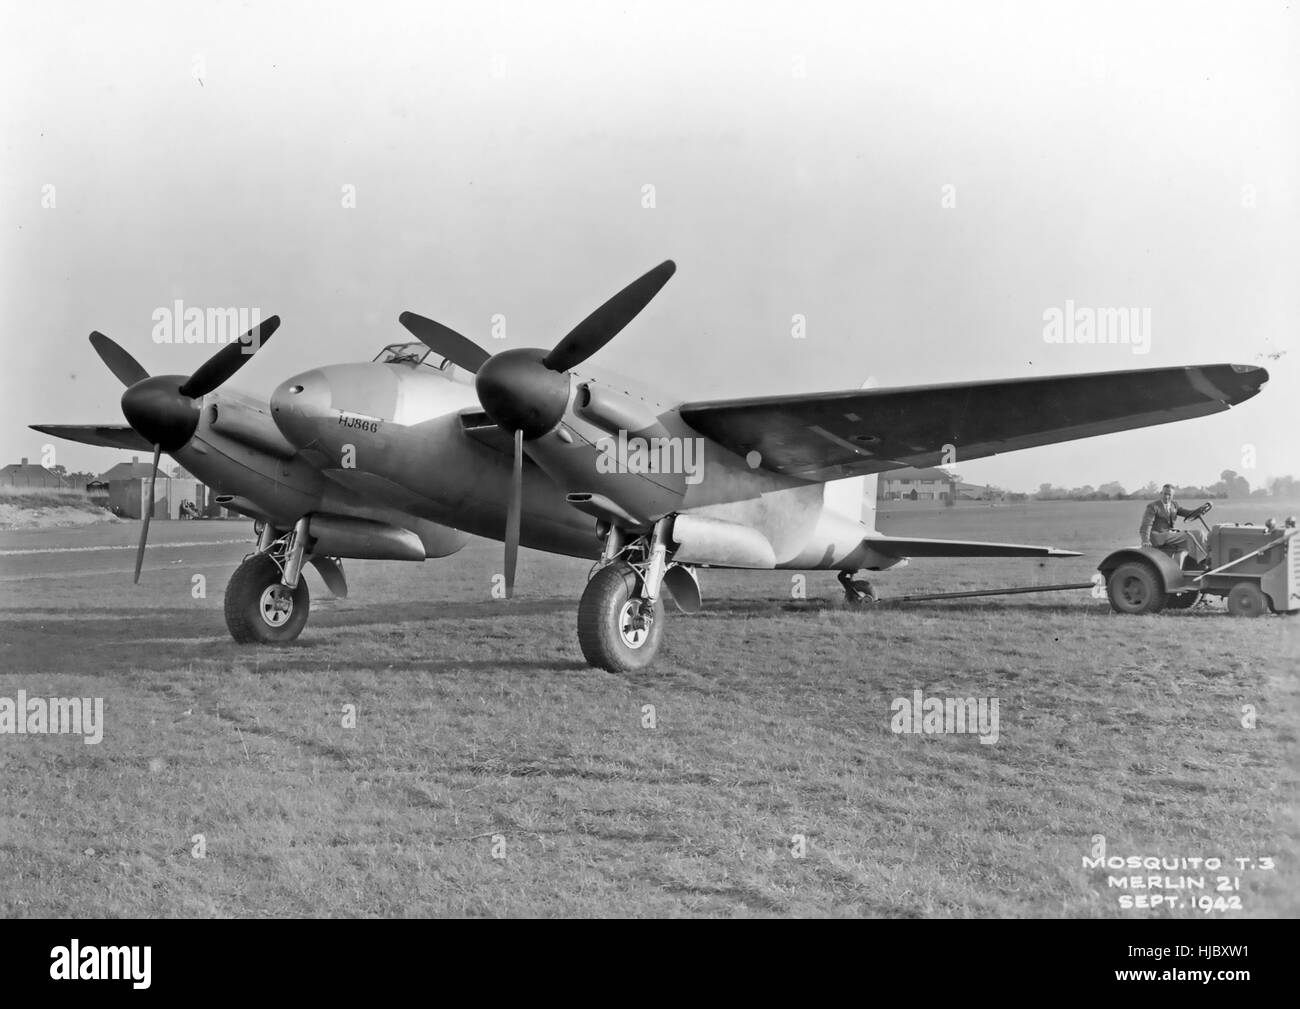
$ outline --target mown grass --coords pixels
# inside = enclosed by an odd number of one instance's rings
[[[586,564],[527,554],[518,599],[505,604],[486,597],[499,546],[481,544],[452,559],[423,566],[353,565],[353,598],[320,605],[296,647],[242,649],[223,636],[217,581],[208,600],[184,599],[190,568],[158,573],[142,598],[114,596],[98,574],[77,583],[87,609],[69,610],[67,583],[0,598],[0,692],[104,695],[108,729],[97,747],[67,738],[0,737],[6,797],[0,816],[0,915],[23,915],[778,915],[1151,917],[1159,911],[1120,911],[1106,874],[1081,866],[1098,833],[1112,854],[1276,858],[1277,869],[1237,873],[1245,916],[1298,913],[1297,619],[1234,620],[1219,610],[1120,619],[1086,592],[849,612],[838,605],[830,575],[808,575],[808,600],[791,599],[789,575],[706,573],[706,612],[674,619],[663,661],[649,673],[617,677],[585,667],[573,636],[574,611]],[[1008,538],[985,531],[1005,519],[1024,539],[1057,542],[1072,534],[1091,555],[1058,571],[1013,564],[920,564],[876,582],[885,594],[951,585],[1084,580],[1105,548],[1128,542],[1126,512],[1101,509],[937,516],[949,535]],[[998,697],[1000,740],[891,733],[890,702],[920,688],[928,695]],[[792,856],[793,836],[807,837],[806,858]],[[206,858],[192,857],[193,835],[204,834]],[[344,705],[356,705],[356,728],[343,727]]]

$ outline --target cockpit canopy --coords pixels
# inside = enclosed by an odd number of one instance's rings
[[[420,342],[389,344],[372,360],[376,363],[403,366],[416,370],[421,374],[434,373],[450,381],[465,385],[473,385],[474,376]]]
[[[388,345],[372,360],[377,363],[388,364],[406,364],[412,367],[425,367],[440,371],[446,371],[454,367],[449,360],[437,354],[420,342],[405,343]]]

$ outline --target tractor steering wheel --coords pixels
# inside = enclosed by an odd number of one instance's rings
[[[1203,516],[1209,512],[1213,507],[1212,503],[1207,501],[1191,513],[1185,520],[1187,522],[1194,520],[1199,520],[1206,529],[1209,530],[1208,524],[1204,520]]]

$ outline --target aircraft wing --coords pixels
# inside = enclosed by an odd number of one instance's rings
[[[900,558],[953,557],[1080,557],[1080,552],[1041,546],[970,541],[899,537],[880,534],[872,534],[864,537],[863,543],[880,554]]]
[[[1222,411],[1257,394],[1269,377],[1265,368],[1222,364],[1128,371],[684,403],[679,409],[682,419],[700,433],[744,457],[757,450],[764,468],[814,481],[981,458],[1000,453],[1198,417]]]
[[[153,445],[127,425],[30,425],[31,429],[67,440],[98,446],[123,449],[152,451]]]

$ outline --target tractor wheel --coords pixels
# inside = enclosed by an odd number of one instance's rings
[[[1227,598],[1228,611],[1234,616],[1253,617],[1259,616],[1265,611],[1266,605],[1265,597],[1258,587],[1252,582],[1239,582],[1230,591]]]
[[[224,604],[226,622],[233,639],[238,643],[283,644],[295,640],[307,622],[310,606],[310,598],[305,576],[300,575],[296,589],[291,590],[281,584],[281,570],[270,557],[263,553],[248,558],[236,569],[226,588]]]
[[[1166,602],[1166,596],[1159,575],[1152,565],[1139,561],[1131,561],[1122,564],[1113,570],[1108,580],[1108,595],[1112,609],[1116,612],[1135,615],[1160,612]]]
[[[662,598],[657,599],[652,607],[646,607],[637,593],[640,583],[638,576],[630,566],[620,562],[604,566],[590,579],[579,603],[578,618],[578,638],[584,656],[590,665],[615,673],[631,672],[649,666],[658,651],[665,619]]]

